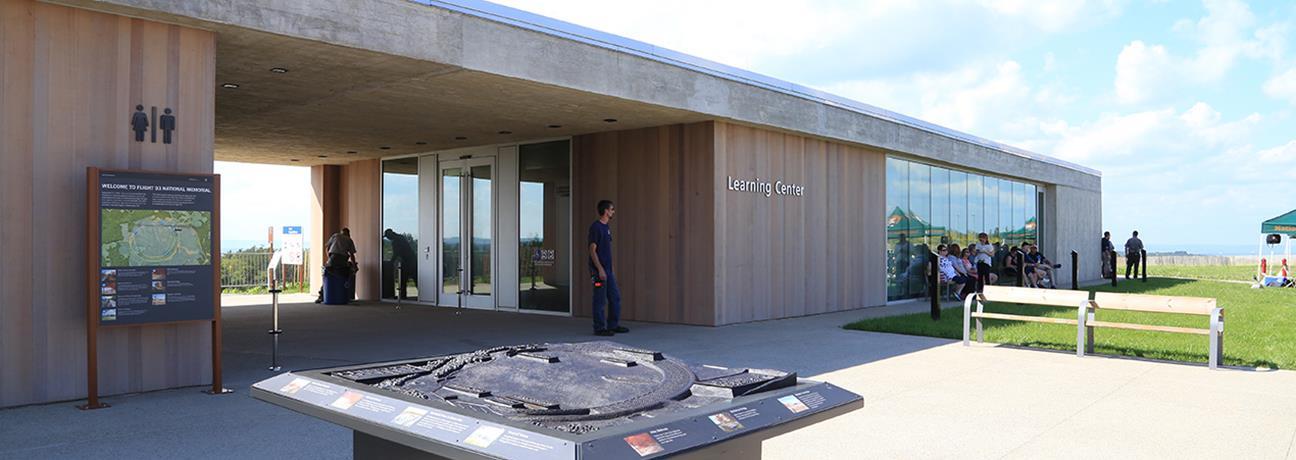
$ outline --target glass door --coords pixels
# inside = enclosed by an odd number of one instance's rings
[[[495,157],[486,157],[442,161],[439,168],[440,188],[440,235],[441,259],[439,303],[444,306],[459,306],[471,308],[495,309],[494,263],[495,259]]]

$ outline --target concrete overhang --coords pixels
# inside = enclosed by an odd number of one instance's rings
[[[1102,178],[1095,170],[985,140],[853,101],[556,20],[476,0],[433,1],[235,0],[180,1],[164,0],[50,0],[55,3],[207,29],[217,33],[217,84],[238,83],[239,89],[217,88],[216,157],[221,160],[292,164],[344,163],[362,158],[711,119],[731,121],[871,147],[929,161],[1099,192]],[[270,73],[272,66],[290,70],[286,73]]]

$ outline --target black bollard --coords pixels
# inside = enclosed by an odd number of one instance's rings
[[[936,253],[927,253],[927,266],[931,268],[931,277],[928,281],[932,286],[932,320],[937,321],[941,319],[941,266],[937,262],[937,257]]]
[[[1072,249],[1071,254],[1071,265],[1072,267],[1071,272],[1072,286],[1072,290],[1078,290],[1078,252]]]
[[[1147,283],[1147,254],[1146,250],[1140,250],[1140,264],[1142,272],[1142,281]]]
[[[1111,284],[1113,288],[1117,286],[1118,271],[1117,266],[1117,256],[1115,251],[1109,252],[1109,256],[1112,268],[1111,277]]]
[[[1010,252],[1009,257],[1013,259],[1017,264],[1018,269],[1017,280],[1017,287],[1024,287],[1024,279],[1025,275],[1024,268],[1024,252],[1022,258],[1017,258],[1014,254]]]

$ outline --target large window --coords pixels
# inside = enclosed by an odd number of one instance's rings
[[[418,217],[419,202],[418,159],[413,157],[382,161],[382,217],[384,229],[382,237],[381,297],[393,300],[398,295],[405,299],[418,299],[417,275],[418,265],[416,254],[418,243]]]
[[[886,164],[887,246],[887,291],[889,300],[923,297],[927,296],[925,256],[939,244],[957,243],[964,248],[975,241],[978,233],[987,232],[991,242],[1003,248],[995,259],[996,265],[1001,265],[1008,247],[1036,241],[1039,234],[1036,197],[1037,189],[1034,185],[892,158],[888,158]]]
[[[569,140],[523,145],[519,149],[519,281],[519,305],[520,309],[564,312],[569,312],[571,257],[582,256],[584,252],[571,250],[570,224],[571,220],[570,205]]]

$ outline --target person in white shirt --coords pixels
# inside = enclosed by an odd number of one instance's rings
[[[978,243],[973,245],[972,249],[974,254],[973,261],[976,265],[978,275],[976,292],[983,292],[985,284],[993,284],[994,280],[991,279],[992,273],[993,257],[995,253],[995,249],[988,239],[988,234],[983,232],[978,234]]]

